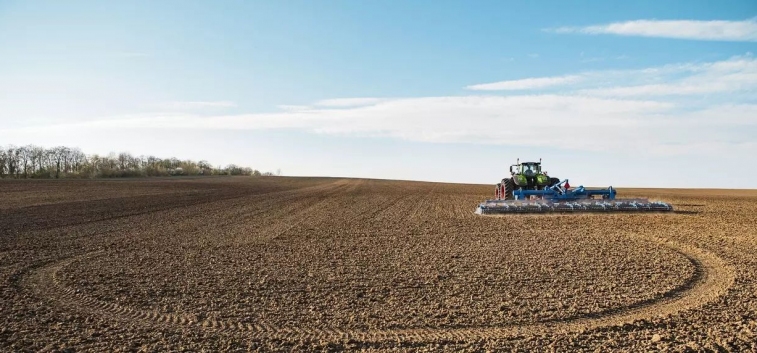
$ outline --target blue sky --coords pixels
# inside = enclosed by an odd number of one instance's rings
[[[264,170],[281,169],[284,175],[328,175],[480,183],[496,183],[515,159],[543,159],[548,171],[575,184],[629,186],[754,188],[748,175],[757,175],[757,19],[757,4],[753,1],[708,2],[700,1],[581,2],[425,1],[159,1],[104,2],[0,1],[0,144],[74,145],[89,153],[126,152],[208,160],[217,164],[237,163]],[[721,165],[737,166],[738,173],[721,174]]]

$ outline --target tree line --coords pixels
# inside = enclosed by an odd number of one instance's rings
[[[162,159],[154,156],[134,156],[125,152],[115,154],[101,155],[95,154],[87,155],[77,148],[71,148],[63,146],[48,148],[32,145],[16,147],[11,145],[0,149],[0,178],[98,178],[131,177],[167,176],[182,175],[228,175],[271,176],[275,174],[268,172],[263,173],[248,167],[243,167],[232,164],[222,167],[214,167],[207,161],[182,160],[175,158],[166,158]]]

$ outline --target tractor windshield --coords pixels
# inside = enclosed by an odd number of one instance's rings
[[[531,175],[538,174],[541,172],[540,166],[539,164],[529,163],[524,163],[522,166],[522,173],[527,175]]]

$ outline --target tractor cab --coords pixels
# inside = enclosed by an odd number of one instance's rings
[[[512,165],[510,167],[511,174],[517,174],[524,175],[528,177],[532,177],[538,174],[542,174],[541,167],[541,162],[525,162]]]
[[[516,164],[510,166],[510,171],[512,176],[511,180],[511,184],[513,184],[513,189],[540,190],[559,181],[555,178],[551,178],[541,169],[541,159],[537,162],[520,162],[518,158]]]
[[[541,174],[541,163],[533,162],[525,162],[520,165],[520,173],[518,174],[522,174],[528,177],[532,177],[537,174]]]

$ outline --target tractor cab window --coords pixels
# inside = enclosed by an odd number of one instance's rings
[[[524,164],[522,169],[522,173],[527,175],[531,175],[538,174],[540,171],[539,165],[533,164]]]

